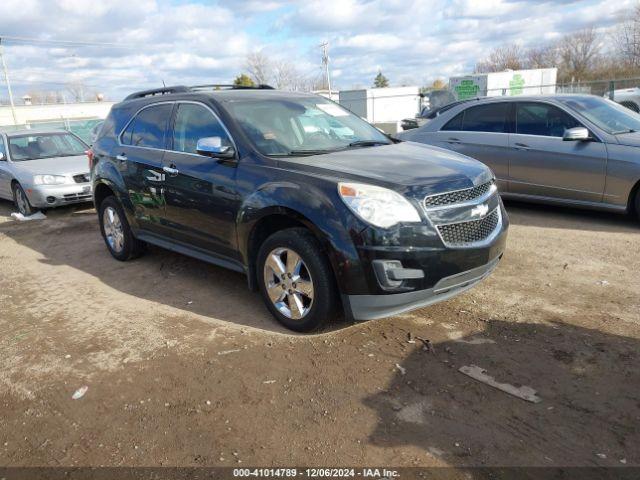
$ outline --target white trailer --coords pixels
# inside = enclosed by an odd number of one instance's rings
[[[343,106],[362,118],[384,130],[396,132],[400,121],[408,117],[414,117],[420,109],[421,101],[419,87],[415,86],[408,87],[377,88],[354,90],[340,90],[339,95],[339,103]]]
[[[461,76],[450,78],[450,88],[457,100],[482,96],[502,96],[523,95],[556,94],[557,68],[546,68],[544,69],[516,70]]]

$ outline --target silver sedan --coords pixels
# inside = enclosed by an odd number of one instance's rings
[[[30,215],[41,209],[82,202],[89,202],[92,198],[88,159],[85,153],[89,148],[80,138],[68,132],[60,131],[43,131],[23,130],[0,134],[0,198],[14,201],[19,212],[26,216]]]
[[[606,99],[590,95],[552,95],[484,98],[461,102],[419,128],[397,134],[400,139],[433,145],[458,152],[482,161],[494,171],[502,197],[530,201],[606,210],[623,213],[634,212],[640,216],[640,115]]]

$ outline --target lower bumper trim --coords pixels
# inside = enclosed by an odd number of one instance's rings
[[[354,320],[369,320],[383,318],[392,316],[447,300],[470,289],[493,272],[502,258],[501,254],[485,265],[441,279],[433,288],[405,293],[385,295],[346,295]]]

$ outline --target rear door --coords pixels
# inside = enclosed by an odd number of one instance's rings
[[[235,219],[239,206],[239,197],[236,186],[237,159],[224,160],[198,154],[195,148],[199,139],[210,137],[220,137],[223,145],[230,145],[235,147],[228,131],[213,110],[201,103],[193,102],[179,102],[175,111],[169,142],[169,147],[164,159],[164,165],[176,173],[167,173],[165,179],[166,220],[170,230],[170,235],[176,240],[230,258],[237,258],[237,249]]]
[[[576,119],[563,109],[546,102],[517,102],[515,108],[515,131],[510,137],[511,158],[510,169],[510,192],[514,193],[561,199],[595,202],[602,202],[605,183],[607,153],[605,145],[596,139],[592,141],[563,141],[563,136],[566,129],[584,126]]]
[[[465,109],[448,122],[436,133],[437,141],[439,145],[476,159],[490,167],[496,176],[499,190],[504,192],[508,190],[509,168],[509,124],[508,119],[510,107],[510,102],[492,102],[481,105],[476,105]]]
[[[172,114],[173,102],[148,105],[138,112],[120,135],[119,143],[114,154],[115,161],[122,173],[131,200],[135,210],[135,216],[141,227],[152,232],[163,233],[164,229],[163,222],[165,215],[165,208],[163,191],[165,175],[162,169],[169,122]]]

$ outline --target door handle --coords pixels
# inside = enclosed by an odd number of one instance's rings
[[[179,174],[179,171],[176,167],[175,169],[175,165],[170,165],[172,166],[165,166],[163,167],[163,171],[171,176],[175,176]]]
[[[116,159],[121,162],[126,162],[128,159],[126,155],[124,154],[120,154],[116,156]]]
[[[452,137],[447,139],[447,142],[451,144],[459,144],[462,142],[457,138]]]
[[[515,149],[520,150],[530,150],[528,149],[532,148],[525,144],[516,142],[515,144],[514,142]]]

